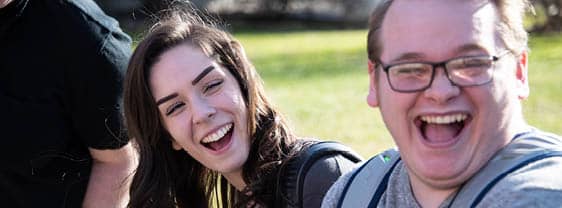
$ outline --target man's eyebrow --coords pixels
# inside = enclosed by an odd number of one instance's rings
[[[167,101],[172,99],[178,96],[178,94],[177,93],[173,93],[171,94],[159,99],[159,100],[156,101],[156,105],[158,106],[166,102]]]
[[[215,67],[211,65],[212,66],[209,66],[202,71],[191,83],[192,85],[196,85],[201,79],[214,69]]]
[[[425,57],[423,54],[414,52],[410,52],[402,54],[401,55],[396,58],[389,62],[396,62],[400,61],[409,60],[421,59]]]
[[[483,47],[482,46],[475,44],[465,44],[458,48],[456,51],[458,54],[463,53],[478,51],[488,51]]]
[[[422,53],[413,52],[410,52],[402,54],[401,55],[389,62],[395,62],[411,60],[422,59],[425,57]],[[469,52],[474,51],[485,51],[487,50],[483,47],[479,45],[475,44],[466,44],[461,46],[457,49],[455,51],[456,54],[460,54]]]

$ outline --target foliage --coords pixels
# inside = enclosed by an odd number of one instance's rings
[[[526,118],[530,124],[555,132],[562,136],[562,127],[561,123],[562,113],[562,96],[560,96],[562,89],[562,35],[542,35],[540,36],[532,36],[530,43],[529,73],[531,93],[529,98],[524,103],[524,110]]]
[[[531,26],[531,30],[538,32],[548,32],[553,31],[562,32],[562,0],[534,0],[533,3],[535,10],[536,14],[535,18],[541,20],[536,22]]]

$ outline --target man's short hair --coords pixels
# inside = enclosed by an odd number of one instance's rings
[[[528,35],[523,25],[523,17],[525,12],[528,8],[532,8],[530,3],[526,0],[494,0],[488,1],[486,0],[481,2],[486,3],[490,2],[494,4],[498,12],[498,16],[499,20],[496,24],[496,32],[498,33],[503,45],[512,53],[518,55],[527,48]],[[367,51],[369,60],[377,63],[382,52],[382,45],[380,41],[380,30],[386,14],[393,0],[381,0],[370,15],[369,26],[369,30],[367,38]]]

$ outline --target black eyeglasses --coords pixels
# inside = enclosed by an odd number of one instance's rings
[[[453,85],[465,87],[483,85],[492,81],[493,77],[493,64],[509,51],[505,51],[497,56],[491,56],[487,55],[458,57],[441,62],[415,62],[401,63],[384,66],[381,61],[382,69],[385,71],[392,90],[399,92],[407,93],[421,91],[428,89],[431,85],[435,77],[435,72],[437,67],[443,67],[446,76]]]

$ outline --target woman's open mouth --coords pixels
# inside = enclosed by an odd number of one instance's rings
[[[440,115],[434,115],[420,116],[418,119],[417,125],[426,143],[431,145],[440,146],[450,144],[455,142],[458,136],[469,122],[470,118],[469,114],[461,113],[454,113],[456,114]]]
[[[227,146],[230,142],[232,136],[233,128],[232,129],[233,125],[232,123],[221,128],[215,132],[209,135],[201,140],[201,144],[207,148],[208,148],[214,151],[218,151],[221,150]]]

